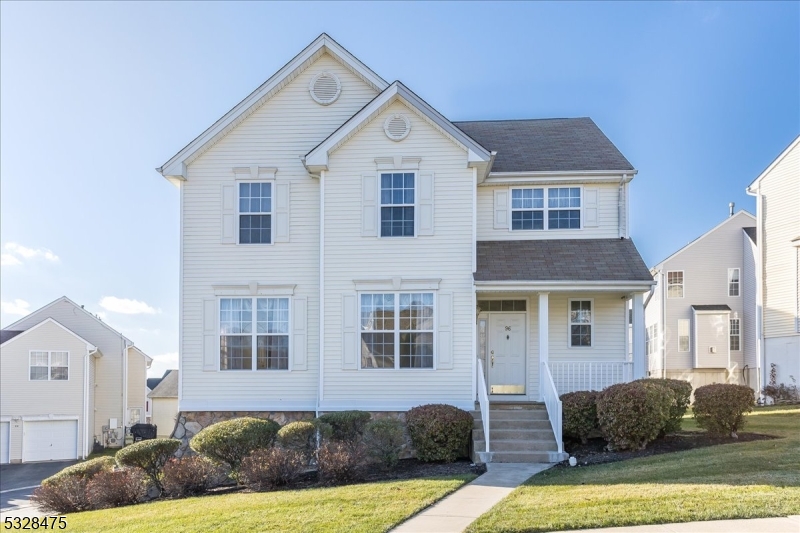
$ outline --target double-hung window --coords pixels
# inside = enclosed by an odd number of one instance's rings
[[[270,244],[272,240],[272,182],[239,182],[238,187],[238,202],[239,244]]]
[[[36,380],[48,380],[53,381],[69,379],[69,351],[31,351],[29,365],[29,379],[33,381]]]
[[[690,319],[678,319],[678,352],[685,353],[690,351]]]
[[[361,369],[433,369],[434,343],[434,294],[426,291],[421,293],[361,293],[360,301]]]
[[[289,358],[289,298],[221,298],[220,303],[220,370],[287,370]]]
[[[415,232],[414,224],[415,186],[415,174],[411,172],[380,173],[380,215],[381,221],[380,225],[381,237],[414,236]]]
[[[563,187],[559,188],[511,188],[511,230],[580,229],[581,225],[581,187]]]
[[[581,203],[580,188],[576,187],[569,188],[552,188],[548,189],[548,229],[580,229],[580,211]]]
[[[741,348],[740,318],[730,318],[730,351],[739,351]]]
[[[740,268],[728,268],[728,296],[733,297],[738,297],[740,294]]]
[[[570,347],[592,347],[592,327],[593,323],[592,300],[570,300],[569,324],[570,326]]]
[[[684,275],[683,271],[667,271],[667,298],[684,298]]]
[[[658,324],[654,324],[646,328],[646,354],[650,355],[656,352],[658,347]]]
[[[512,207],[511,211],[512,221],[512,230],[544,230],[544,190],[540,188],[536,189],[525,188],[527,189],[512,189]]]

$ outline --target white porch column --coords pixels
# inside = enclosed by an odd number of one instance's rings
[[[543,375],[541,369],[542,363],[548,364],[549,358],[549,292],[540,292],[539,295],[539,366],[539,392],[540,400],[544,402],[543,392],[544,388],[543,383]]]
[[[632,343],[633,365],[633,378],[634,380],[646,377],[645,337],[644,309],[643,300],[643,293],[634,293],[632,296],[632,309],[633,313],[632,322]]]

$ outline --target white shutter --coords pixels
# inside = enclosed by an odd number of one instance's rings
[[[275,242],[289,242],[289,216],[290,194],[290,183],[275,183],[275,199],[274,218],[275,230],[274,234]]]
[[[217,310],[217,299],[203,299],[203,306],[203,371],[217,371],[219,367],[219,362],[220,351],[217,333],[218,329]]]
[[[508,197],[509,193],[508,189],[494,190],[494,220],[493,225],[494,229],[508,229]]]
[[[292,304],[292,338],[291,347],[292,353],[291,358],[292,362],[291,366],[291,370],[307,370],[307,297],[294,297]]]
[[[355,294],[343,294],[342,321],[343,332],[342,335],[342,347],[343,351],[342,366],[343,370],[355,370],[358,368],[357,329],[357,299]]]
[[[236,243],[235,226],[235,185],[222,185],[222,189],[221,193],[222,199],[222,214],[221,243]]]
[[[453,310],[453,297],[452,293],[439,293],[437,297],[437,320],[436,343],[437,369],[453,369],[452,338]]]
[[[588,188],[584,190],[583,206],[584,204],[584,216],[583,227],[598,227],[598,189],[594,188],[588,189]]]
[[[417,218],[417,235],[434,235],[434,173],[427,172],[418,174],[417,185],[416,220]]]
[[[377,174],[364,174],[362,177],[362,236],[377,236],[378,232],[377,228],[378,222],[378,208],[377,204],[378,194]]]

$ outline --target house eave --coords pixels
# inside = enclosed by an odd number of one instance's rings
[[[512,281],[474,281],[477,292],[644,292],[657,283],[653,280],[605,281],[572,281],[568,280],[548,281],[531,281],[516,280]]]

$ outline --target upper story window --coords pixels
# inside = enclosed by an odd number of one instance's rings
[[[31,351],[30,356],[29,369],[29,380],[69,380],[69,351]]]
[[[730,351],[741,351],[741,341],[740,322],[740,318],[730,318]]]
[[[547,201],[545,201],[545,188],[511,188],[511,230],[544,230],[546,221],[546,229],[581,229],[581,187],[566,187],[564,188],[547,188]]]
[[[678,352],[686,353],[690,351],[690,319],[678,319]]]
[[[287,370],[289,358],[289,298],[221,298],[220,303],[220,370]]]
[[[740,294],[740,268],[728,268],[728,295],[731,297],[738,297]]]
[[[238,200],[239,244],[270,244],[272,240],[272,182],[239,182],[238,187]]]
[[[656,352],[658,347],[658,327],[657,323],[647,327],[646,330],[646,354],[650,355]]]
[[[684,275],[683,271],[667,271],[667,298],[684,298]]]
[[[361,369],[433,369],[434,343],[434,293],[422,293],[364,293],[360,295]]]
[[[414,220],[415,188],[415,174],[411,172],[380,173],[380,233],[382,237],[415,236]]]
[[[592,309],[592,300],[570,300],[569,325],[570,323],[570,347],[592,347],[592,342],[593,314]]]

